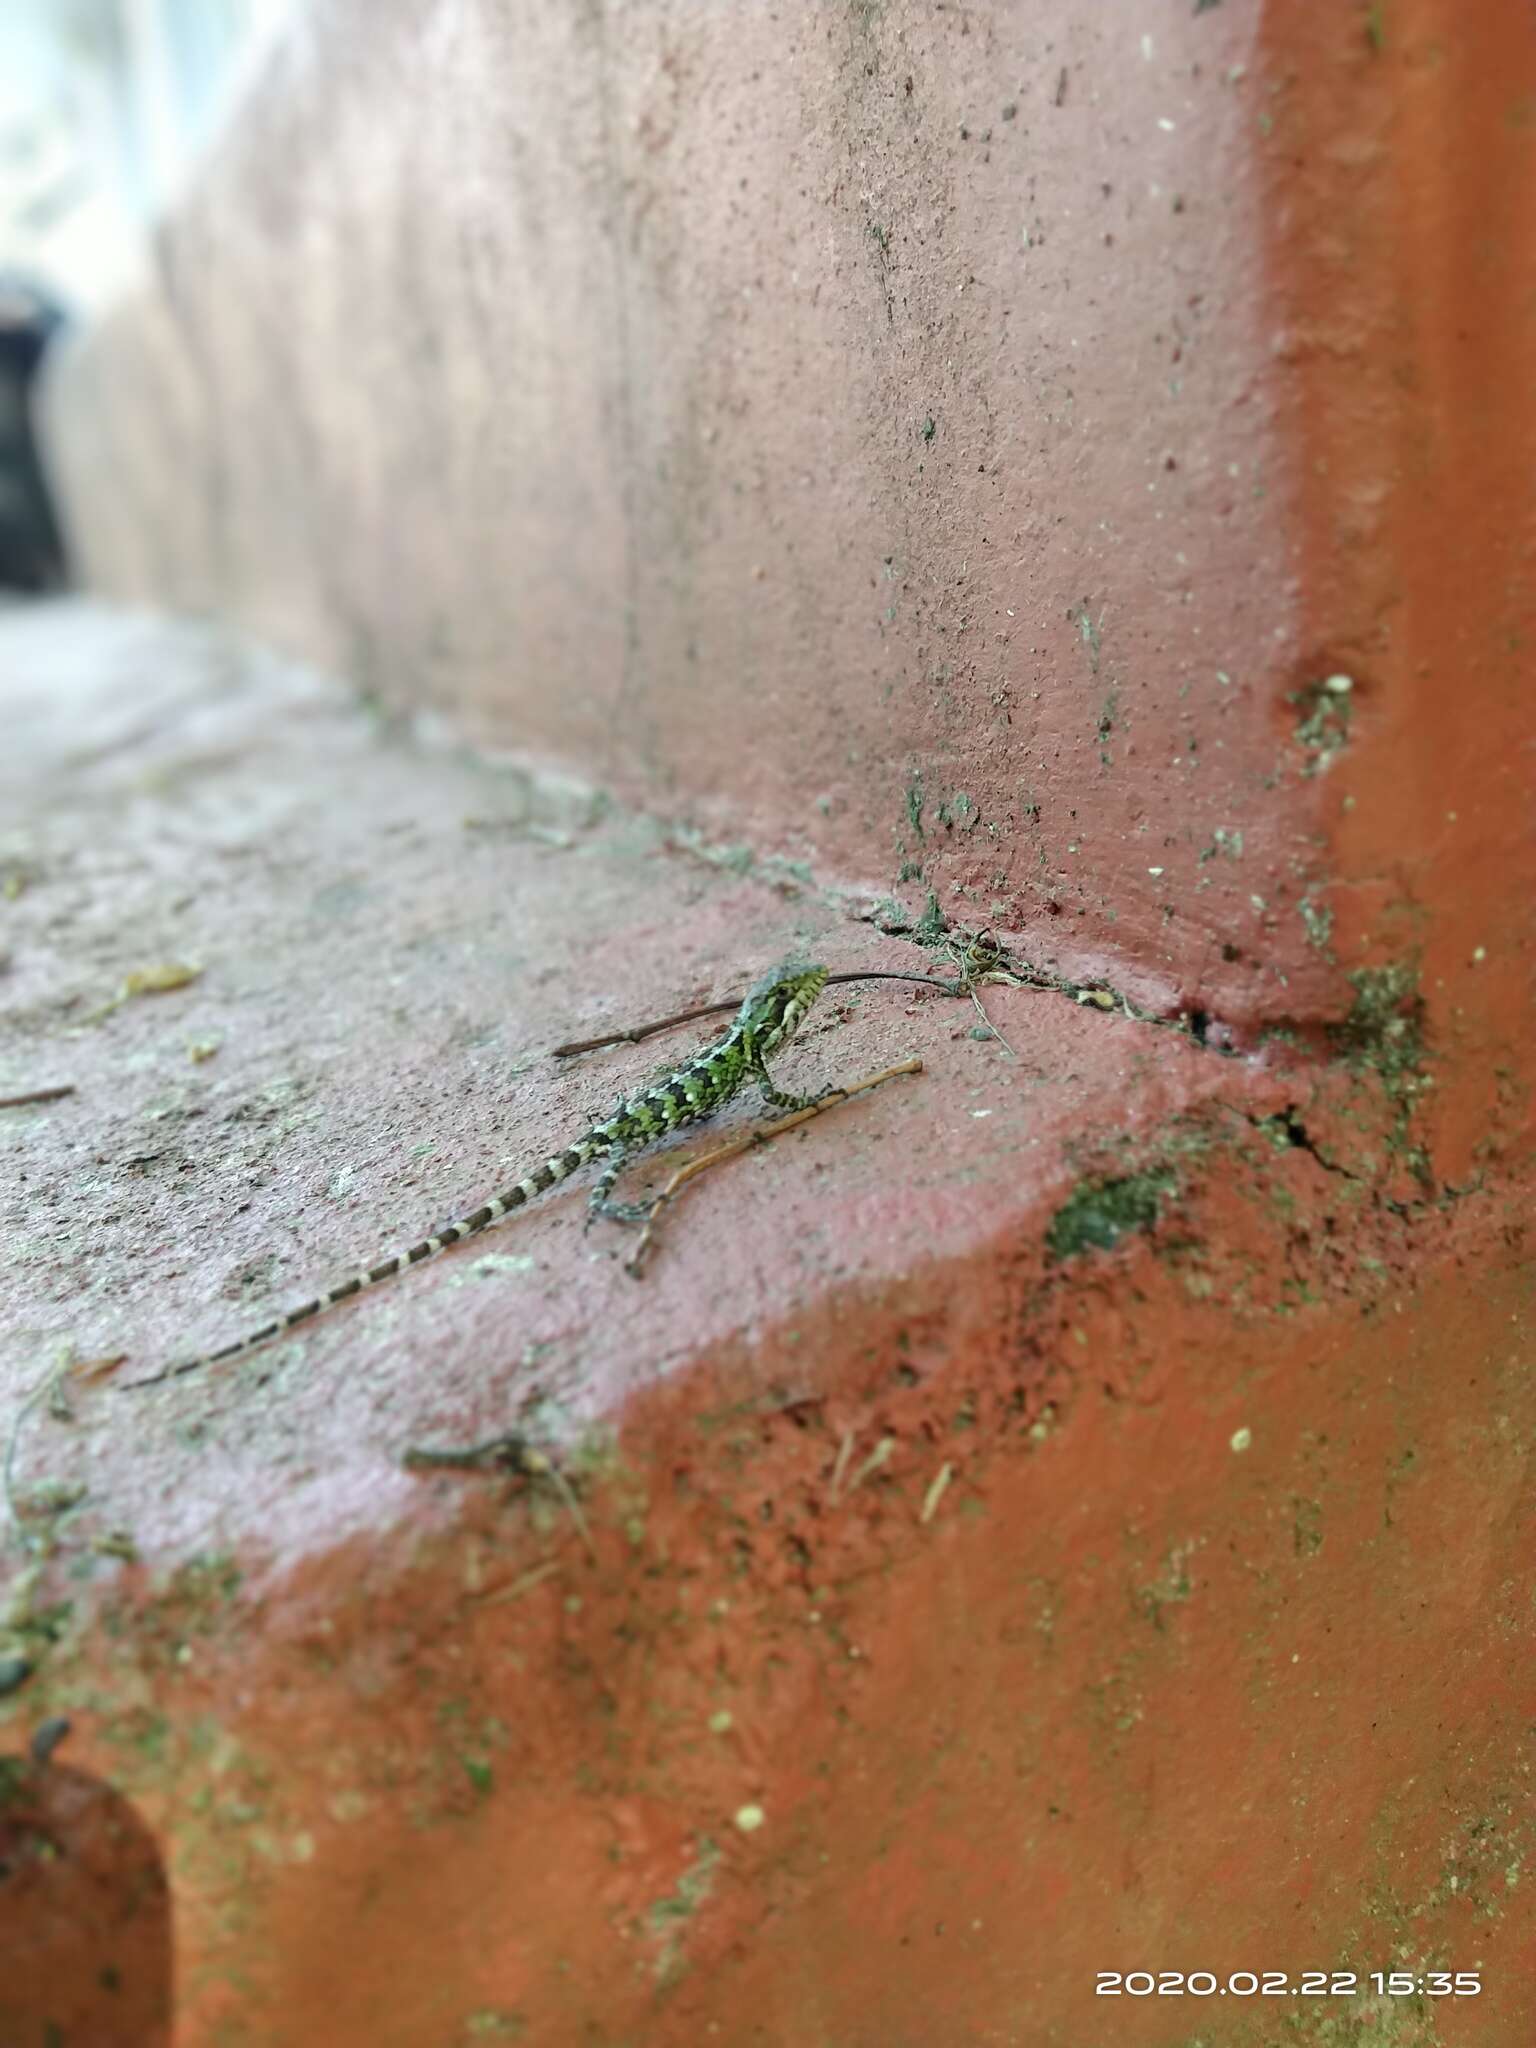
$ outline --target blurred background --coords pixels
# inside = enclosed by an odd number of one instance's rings
[[[0,590],[41,593],[64,581],[63,554],[33,431],[31,397],[44,351],[69,319],[95,314],[134,277],[148,222],[176,195],[226,106],[293,0],[10,0],[0,15]]]
[[[94,312],[131,277],[144,225],[180,188],[197,153],[280,21],[292,8],[292,0],[9,0],[0,14],[0,273],[26,280],[73,310]]]

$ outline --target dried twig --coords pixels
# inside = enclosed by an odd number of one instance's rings
[[[1051,986],[1032,971],[1023,976],[1014,971],[1007,954],[990,932],[956,925],[944,936],[943,949],[955,963],[961,992],[968,994],[985,1029],[1013,1059],[1017,1053],[1001,1030],[988,1015],[977,992],[977,983],[990,982],[1038,989]]]
[[[0,1097],[0,1109],[51,1102],[73,1095],[76,1091],[75,1084],[62,1084]]]
[[[556,1463],[517,1433],[508,1433],[469,1447],[438,1449],[420,1446],[407,1447],[401,1462],[409,1469],[505,1470],[533,1481],[547,1481],[559,1496],[572,1521],[591,1560],[596,1563],[597,1553],[589,1526],[572,1487]]]
[[[551,1057],[558,1058],[572,1057],[620,1043],[636,1044],[647,1037],[681,1024],[739,1007],[740,997],[696,1007],[638,1027],[614,1031],[589,1039],[564,1043],[552,1049]]]
[[[559,1572],[562,1568],[559,1559],[547,1561],[526,1571],[509,1583],[495,1588],[486,1593],[470,1596],[475,1606],[488,1606],[502,1604],[519,1599],[538,1585]]]
[[[557,1058],[571,1057],[619,1043],[638,1043],[649,1036],[685,1023],[738,1008],[743,997],[738,995],[671,1015],[633,1028],[614,1031],[586,1040],[568,1042],[553,1048],[551,1056]],[[939,978],[884,970],[847,971],[829,976],[826,985],[878,978],[895,979],[936,987],[951,996],[967,993],[963,982],[951,983]]]
[[[638,1278],[641,1263],[654,1235],[658,1215],[691,1179],[708,1169],[795,1128],[847,1100],[899,1076],[921,1073],[922,1061],[914,1057],[843,1088],[834,1089],[815,1102],[772,1123],[744,1133],[680,1167],[649,1206],[649,1212],[634,1251],[625,1268]]]
[[[401,1463],[408,1469],[482,1470],[503,1471],[530,1478],[544,1477],[551,1467],[547,1455],[537,1450],[518,1432],[506,1432],[473,1445],[444,1447],[408,1446],[402,1454]]]
[[[989,1017],[975,988],[971,986],[969,993],[976,1011],[987,1033],[997,1040],[1011,1058],[1017,1059],[1017,1054],[1002,1031]]]
[[[574,1490],[558,1465],[551,1462],[545,1476],[558,1494],[577,1530],[590,1561],[595,1564],[597,1560],[597,1551],[591,1531]]]

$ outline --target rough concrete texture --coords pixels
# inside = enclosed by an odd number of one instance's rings
[[[63,609],[11,620],[3,636],[8,970],[0,1094],[67,1081],[73,1097],[9,1111],[5,1377],[11,1419],[60,1354],[130,1361],[25,1416],[12,1471],[35,1568],[12,1575],[7,1651],[41,1667],[0,1712],[15,1739],[58,1712],[91,1802],[12,1783],[24,1853],[0,2012],[23,2041],[61,2014],[37,1928],[88,1930],[134,2001],[164,2000],[165,1909],[150,1886],[138,1950],[68,1885],[141,1854],[95,1817],[110,1794],[161,1840],[173,1889],[178,2038],[190,2041],[1186,2041],[1184,2005],[1093,1999],[1096,1969],[1483,1968],[1478,2007],[1392,2008],[1393,2042],[1516,2041],[1531,1999],[1529,1599],[1529,1153],[1514,1092],[1468,1187],[1422,1182],[1421,1008],[1393,987],[1328,1064],[1281,1045],[1244,1059],[1050,991],[988,986],[986,1007],[1018,1058],[942,996],[873,983],[849,992],[784,1064],[805,1083],[920,1053],[926,1069],[705,1180],[673,1213],[650,1277],[632,1282],[572,1191],[242,1366],[132,1396],[116,1380],[240,1327],[465,1206],[589,1117],[648,1055],[551,1065],[550,1041],[720,991],[794,944],[848,964],[927,965],[840,900],[732,874],[649,825],[418,745],[317,681],[201,630]],[[567,1462],[593,1549],[553,1490],[402,1469],[407,1446],[471,1443],[520,1425]],[[196,966],[197,980],[106,1007],[136,972]],[[107,2042],[117,2008],[113,1989],[77,2035]],[[1213,2039],[1272,2039],[1246,2018]]]
[[[1526,2044],[1536,2007],[1531,1780],[1533,923],[1531,218],[1536,46],[1522,5],[1175,9],[527,9],[334,2],[312,10],[156,248],[155,277],[59,365],[51,437],[83,563],[103,591],[221,611],[372,691],[373,713],[223,637],[73,612],[7,629],[5,1093],[68,1080],[73,1098],[0,1112],[16,1171],[3,1364],[12,1413],[61,1340],[146,1364],[223,1335],[474,1200],[651,1066],[651,1049],[552,1068],[550,1041],[720,991],[794,944],[851,965],[914,962],[927,900],[1075,990],[981,989],[1004,1046],[943,998],[872,984],[824,1010],[786,1065],[809,1082],[920,1053],[927,1068],[702,1181],[673,1212],[651,1276],[633,1284],[573,1192],[236,1371],[132,1399],[80,1378],[27,1415],[14,1467],[44,1571],[20,1577],[4,1653],[39,1667],[0,1707],[11,1750],[50,1712],[76,1723],[58,1762],[12,1774],[23,1842],[72,1839],[49,1769],[89,1775],[146,1821],[170,1872],[178,2033],[189,2041],[931,2044]],[[523,1425],[563,1459],[593,1545],[552,1486],[404,1472],[401,1451]],[[1359,1997],[1094,1997],[1095,1970],[1356,1970]],[[102,1829],[81,1820],[82,1854],[26,1861],[33,1911],[116,1934],[67,1895]],[[35,2034],[56,2010],[12,1916],[0,1990]],[[506,749],[502,773],[409,741],[402,708]],[[1370,1971],[1481,1970],[1480,1995],[1378,1994]],[[129,974],[183,962],[197,980],[99,1012]],[[166,1968],[163,1902],[147,1891],[139,1997]],[[639,807],[590,811],[552,766]]]
[[[1111,955],[1144,1002],[1188,1001],[1234,1023],[1336,1010],[1348,994],[1303,936],[1303,904],[1331,879],[1314,843],[1321,810],[1291,695],[1356,662],[1374,700],[1378,676],[1357,630],[1325,643],[1306,614],[1290,525],[1300,466],[1281,435],[1254,131],[1274,97],[1253,12],[988,5],[551,8],[329,0],[311,10],[192,198],[157,238],[147,289],[89,339],[58,380],[53,429],[83,565],[104,592],[220,610],[381,693],[451,711],[481,739],[554,757],[703,829],[965,915],[1022,929],[1083,980]]]
[[[1423,940],[1390,906],[1432,907],[1477,832],[1478,784],[1523,700],[1532,427],[1520,323],[1466,319],[1468,305],[1522,304],[1531,285],[1529,105],[1536,69],[1524,0],[1396,4],[1385,45],[1352,8],[1173,8],[1152,19],[1075,5],[508,8],[490,1],[317,0],[192,195],[157,237],[146,288],[60,365],[51,426],[82,565],[105,593],[217,610],[398,702],[449,710],[479,739],[565,764],[700,830],[1013,930],[1080,981],[1113,976],[1146,1005],[1199,1008],[1250,1042],[1267,1022],[1341,1016],[1351,999],[1336,959]],[[1450,752],[1421,740],[1448,692],[1479,705]],[[1333,673],[1356,685],[1337,717],[1321,691]],[[1465,930],[1464,897],[1438,929]]]
[[[386,742],[339,692],[198,634],[62,612],[12,624],[6,638],[7,792],[19,815],[5,1083],[72,1082],[75,1098],[18,1113],[28,1134],[11,1224],[16,1315],[39,1356],[66,1337],[87,1358],[126,1350],[136,1372],[215,1345],[470,1208],[586,1129],[625,1090],[700,1040],[697,1032],[561,1067],[550,1045],[728,993],[789,952],[927,974],[926,955],[788,881],[771,888],[676,848],[646,821],[542,826],[528,780]],[[460,1441],[537,1402],[555,1439],[576,1438],[691,1361],[750,1351],[836,1293],[877,1300],[1071,1189],[1066,1154],[1106,1105],[1106,1128],[1132,1138],[1231,1082],[1226,1063],[1179,1032],[1097,1015],[1047,992],[1002,988],[987,1008],[1025,1056],[1010,1063],[971,1008],[925,990],[867,984],[826,1002],[784,1063],[787,1080],[812,1088],[922,1054],[931,1067],[690,1193],[667,1224],[648,1279],[622,1270],[632,1240],[612,1225],[584,1234],[580,1192],[560,1189],[506,1230],[337,1314],[240,1380],[255,1405],[229,1423],[255,1467],[236,1487],[221,1455],[192,1459],[162,1418],[221,1398],[218,1378],[134,1405],[98,1407],[86,1457],[122,1468],[103,1489],[149,1559],[259,1544],[285,1570],[318,1546],[385,1529],[426,1490],[387,1457],[435,1428]],[[132,975],[196,965],[197,982],[107,1008]],[[294,1408],[289,1383],[340,1347],[351,1363],[315,1382],[318,1416]],[[915,1121],[902,1117],[901,1088],[923,1091]],[[1254,1100],[1278,1100],[1287,1083],[1265,1078]]]

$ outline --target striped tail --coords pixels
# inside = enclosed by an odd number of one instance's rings
[[[440,1232],[358,1274],[259,1329],[222,1348],[199,1355],[122,1386],[123,1392],[148,1387],[236,1357],[267,1343],[308,1319],[480,1232],[565,1179],[610,1147],[595,1131],[545,1161],[530,1174]]]

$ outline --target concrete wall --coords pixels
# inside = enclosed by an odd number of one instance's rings
[[[1320,797],[1292,695],[1371,668],[1358,634],[1323,643],[1297,605],[1297,452],[1275,433],[1277,314],[1264,275],[1266,189],[1255,146],[1274,99],[1254,11],[1045,6],[524,6],[332,0],[293,33],[190,201],[158,238],[155,276],[68,364],[56,388],[55,440],[85,574],[110,594],[215,609],[339,669],[391,701],[446,709],[479,739],[561,762],[652,808],[921,907],[931,886],[948,916],[1029,933],[1038,952],[1163,1008],[1201,1007],[1251,1037],[1260,1020],[1337,1010],[1346,994],[1315,947]]]

